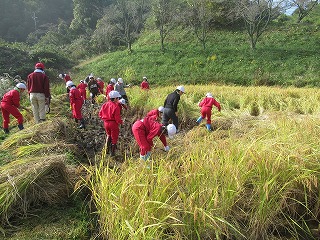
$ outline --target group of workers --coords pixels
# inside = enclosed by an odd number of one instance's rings
[[[80,123],[78,128],[82,129],[86,126],[81,111],[83,104],[86,100],[86,88],[89,90],[92,103],[95,103],[95,97],[100,94],[106,94],[107,101],[101,107],[99,111],[99,116],[103,122],[106,133],[106,143],[107,151],[111,156],[115,156],[119,134],[119,125],[124,124],[121,115],[122,110],[128,103],[128,98],[124,88],[131,86],[125,85],[122,78],[115,79],[111,78],[104,92],[104,84],[101,78],[95,79],[94,75],[90,74],[85,80],[81,80],[78,86],[75,85],[68,74],[59,74],[60,78],[65,80],[67,90],[73,117],[75,121]],[[153,140],[157,135],[162,143],[166,152],[170,149],[167,142],[166,137],[172,138],[178,131],[179,123],[177,114],[178,110],[178,105],[181,95],[185,93],[185,86],[179,86],[165,98],[164,105],[152,110],[142,119],[137,120],[132,126],[132,132],[134,137],[140,148],[140,159],[147,160],[151,155],[151,151],[154,146]],[[7,135],[9,131],[10,114],[17,119],[19,130],[24,129],[23,122],[23,117],[19,110],[20,106],[20,96],[27,88],[33,112],[35,123],[45,121],[46,117],[45,105],[48,104],[50,97],[49,80],[44,71],[44,64],[40,62],[35,64],[35,70],[28,75],[26,84],[21,82],[17,83],[14,89],[5,93],[1,101],[1,110],[3,118],[3,130]],[[203,119],[207,119],[206,128],[211,131],[211,110],[214,105],[221,112],[220,103],[215,100],[211,93],[207,93],[205,98],[198,104],[201,109],[201,116],[195,121],[199,124]],[[144,77],[140,87],[144,90],[150,90],[148,78]]]

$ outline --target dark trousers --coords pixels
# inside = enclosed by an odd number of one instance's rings
[[[171,119],[173,124],[175,125],[177,130],[178,130],[178,119],[177,115],[176,115],[174,110],[170,108],[164,108],[163,111],[162,120],[162,124],[166,126],[169,124],[169,120]]]

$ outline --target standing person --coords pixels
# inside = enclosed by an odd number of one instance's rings
[[[107,137],[106,144],[107,142],[107,153],[111,152],[110,153],[111,156],[115,156],[115,152],[118,139],[119,135],[119,125],[123,123],[122,119],[121,118],[121,108],[118,102],[121,97],[121,95],[116,91],[110,91],[109,96],[110,100],[103,104],[99,112],[99,117],[103,120],[106,133]]]
[[[219,112],[221,111],[221,107],[220,103],[215,100],[212,94],[211,92],[207,93],[205,98],[198,104],[201,109],[201,115],[196,121],[199,125],[203,119],[207,118],[206,128],[210,131],[212,131],[211,124],[211,117],[212,107],[215,105]]]
[[[164,107],[162,106],[161,105],[158,109],[154,109],[148,112],[146,116],[148,117],[152,117],[157,121],[159,121],[161,119],[163,112]]]
[[[88,88],[90,92],[90,95],[92,104],[96,103],[95,102],[95,99],[97,95],[99,95],[100,90],[99,89],[100,87],[95,79],[93,75],[89,76]]]
[[[164,126],[168,125],[170,118],[176,127],[176,128],[178,132],[178,126],[179,124],[177,114],[178,108],[178,104],[180,100],[180,96],[184,93],[185,93],[185,90],[183,86],[178,86],[175,91],[169,94],[165,100],[164,105],[163,113],[162,118],[162,122]]]
[[[78,88],[80,92],[83,99],[83,102],[86,102],[86,90],[88,85],[83,81],[85,80],[80,80],[80,82],[78,86],[77,85],[77,90]]]
[[[83,103],[83,99],[79,90],[80,89],[77,89],[75,85],[72,81],[68,81],[66,84],[66,88],[70,89],[69,90],[69,94],[70,104],[72,111],[73,118],[74,118],[77,123],[80,121],[79,129],[85,128],[85,124],[82,115],[81,110]]]
[[[176,127],[172,124],[170,124],[166,127],[159,123],[160,122],[155,121],[153,117],[145,117],[144,119],[138,120],[133,124],[132,129],[133,134],[139,146],[140,150],[140,158],[144,160],[146,160],[150,157],[152,148],[153,146],[153,138],[157,136],[159,137],[164,146],[164,151],[169,151],[169,147],[167,144],[166,137],[166,133],[171,139],[175,133],[176,135]]]
[[[1,109],[3,120],[3,129],[6,134],[9,134],[9,129],[10,117],[9,119],[10,114],[14,116],[17,119],[18,123],[18,127],[20,130],[24,129],[23,122],[23,117],[18,108],[20,108],[20,96],[25,90],[27,88],[25,84],[21,83],[18,83],[14,89],[9,91],[10,92],[5,93],[1,101]]]
[[[118,80],[116,84],[115,85],[114,90],[120,93],[121,97],[125,99],[128,105],[129,103],[128,98],[126,94],[126,92],[124,88],[130,87],[131,86],[130,84],[126,85],[125,85],[123,80],[122,78],[118,78]]]
[[[38,123],[46,120],[46,116],[45,105],[49,104],[50,94],[49,83],[49,79],[45,73],[44,70],[45,67],[43,63],[39,62],[35,64],[35,71],[28,75],[27,80],[27,86],[30,99],[33,113],[35,122],[36,124]]]
[[[69,74],[63,73],[61,73],[57,76],[59,76],[59,78],[64,80],[65,82],[65,83],[72,80],[71,79],[71,78]]]
[[[150,88],[149,83],[147,77],[143,77],[143,81],[141,82],[140,86],[142,90],[149,90]]]
[[[100,94],[104,94],[104,83],[102,79],[101,78],[97,78],[96,80],[99,86],[99,92]]]
[[[106,88],[106,94],[108,101],[109,99],[109,93],[114,90],[114,86],[116,83],[117,82],[116,79],[112,78],[111,78],[109,83]]]

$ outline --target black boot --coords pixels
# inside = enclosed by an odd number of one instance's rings
[[[115,156],[116,144],[112,144],[111,147],[111,151],[110,155],[111,157]]]
[[[9,129],[7,128],[5,128],[3,129],[5,134],[9,134]]]
[[[18,126],[19,130],[23,130],[24,128],[23,124],[19,124]]]
[[[110,153],[111,145],[111,141],[112,141],[110,136],[108,137],[107,138],[107,152],[105,153],[109,154]]]
[[[81,129],[85,129],[85,124],[83,119],[80,119],[80,126],[77,128]]]

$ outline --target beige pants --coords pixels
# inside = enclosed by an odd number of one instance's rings
[[[45,94],[43,93],[30,93],[30,100],[34,117],[35,123],[39,123],[41,121],[45,121],[46,117],[45,106]]]

